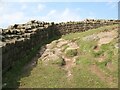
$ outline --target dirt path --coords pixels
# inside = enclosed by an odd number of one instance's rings
[[[106,76],[104,72],[99,69],[100,68],[95,65],[93,65],[90,67],[90,71],[95,74],[104,82],[106,82],[110,87],[112,83],[113,84],[114,77],[113,79],[113,77],[109,75],[110,76]]]
[[[64,59],[66,63],[63,67],[64,70],[67,71],[67,75],[66,76],[68,80],[71,80],[73,76],[71,71],[72,67],[76,66],[75,65],[75,59],[64,57]]]

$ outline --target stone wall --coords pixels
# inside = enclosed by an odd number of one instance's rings
[[[6,29],[4,29],[0,30],[2,42],[0,42],[0,49],[2,49],[2,68],[4,72],[8,70],[10,67],[14,66],[14,63],[22,58],[27,55],[32,48],[39,44],[40,44],[45,41],[55,36],[59,36],[64,35],[70,33],[78,32],[82,32],[90,29],[97,28],[101,26],[117,24],[119,23],[119,20],[87,20],[79,22],[71,22],[55,24],[54,23],[42,22],[34,20],[33,20],[23,24],[16,24],[12,26],[10,26]]]
[[[52,30],[52,24],[43,22],[33,21],[31,21],[25,24],[16,24],[7,28],[8,29],[3,29],[2,34],[2,46],[1,44],[2,52],[2,67],[4,72],[10,68],[12,66],[13,66],[16,61],[19,60],[28,54],[29,54],[29,51],[38,44],[42,44],[40,43],[42,42],[50,38],[51,38],[51,35],[52,37],[54,33],[53,31],[55,30]]]
[[[118,24],[119,20],[114,21],[116,20],[98,20],[90,19],[92,20],[87,20],[79,22],[74,22],[60,23],[56,25],[56,30],[58,30],[59,31],[61,35],[69,34],[70,33],[81,32],[91,29],[97,28],[102,26],[109,25]]]

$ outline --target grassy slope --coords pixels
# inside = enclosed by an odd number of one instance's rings
[[[105,61],[103,62],[96,62],[95,60],[96,52],[95,54],[93,50],[93,46],[97,45],[98,44],[94,41],[95,42],[88,41],[84,41],[83,42],[82,37],[89,35],[96,34],[100,32],[104,31],[104,29],[107,29],[108,31],[112,29],[112,28],[117,25],[113,25],[113,26],[102,27],[97,29],[95,29],[81,33],[75,33],[64,36],[62,37],[65,39],[70,40],[77,41],[77,42],[80,47],[80,51],[79,49],[80,55],[78,56],[80,56],[77,61],[76,60],[77,65],[74,69],[73,71],[75,80],[77,83],[75,84],[79,84],[75,87],[79,86],[77,87],[117,87],[118,72],[117,68],[118,64],[118,49],[117,49],[113,46],[118,42],[117,39],[114,39],[111,43],[104,45],[101,46],[100,49],[101,54],[106,53],[107,53],[107,57]],[[101,71],[105,72],[106,77],[108,77],[112,76],[114,79],[113,83],[110,85],[106,83],[108,81],[103,81],[99,79],[95,74],[94,77],[90,71],[89,72],[90,65],[94,64],[93,63],[97,65],[101,70]],[[117,69],[115,71],[111,71],[106,68],[105,64],[109,62],[112,62],[113,66]],[[99,55],[99,53],[97,57],[101,56]],[[76,39],[77,38],[79,39]]]
[[[93,87],[91,88],[100,87],[104,88],[111,87],[117,87],[117,83],[116,83],[118,75],[117,76],[118,72],[116,69],[114,72],[112,72],[105,67],[105,63],[112,61],[113,65],[116,66],[117,66],[118,62],[117,63],[117,49],[113,47],[115,42],[116,44],[117,40],[115,40],[109,44],[107,45],[101,46],[101,48],[102,52],[106,52],[108,56],[106,61],[102,63],[99,63],[95,61],[95,56],[92,49],[96,44],[96,42],[87,42],[82,40],[82,37],[93,34],[98,33],[102,31],[106,28],[106,29],[111,30],[111,28],[117,26],[115,25],[111,26],[103,27],[96,29],[95,29],[80,33],[73,33],[63,36],[62,38],[69,40],[72,40],[77,42],[80,48],[79,51],[79,57],[76,62],[77,65],[72,69],[73,78],[69,81],[67,80],[66,75],[67,72],[61,68],[60,69],[59,63],[53,63],[49,62],[49,64],[42,63],[39,59],[37,65],[37,66],[32,69],[23,72],[21,72],[25,74],[20,74],[20,72],[18,76],[15,75],[17,74],[13,74],[10,72],[7,74],[5,82],[9,82],[9,85],[7,86],[15,87],[16,83],[13,78],[20,78],[19,81],[20,87],[28,88],[29,87],[34,88],[38,87],[45,88],[60,88],[75,87],[84,88],[88,88]],[[98,76],[90,72],[89,68],[93,63],[97,65],[102,71],[106,72],[105,76],[111,76],[115,79],[112,84],[107,84],[106,81],[101,80]],[[113,53],[114,51],[116,54],[116,55],[112,55]],[[75,39],[76,38],[78,39]],[[10,83],[11,82],[13,83]]]

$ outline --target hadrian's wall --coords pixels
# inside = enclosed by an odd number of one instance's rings
[[[109,25],[117,24],[120,22],[117,20],[87,20],[79,22],[71,22],[55,24],[53,23],[42,22],[34,20],[33,20],[23,24],[16,24],[12,26],[10,26],[6,29],[4,29],[0,30],[2,41],[1,43],[0,41],[0,49],[2,49],[2,66],[3,72],[6,72],[9,68],[14,66],[14,63],[22,58],[27,55],[28,55],[30,50],[37,45],[40,44],[45,41],[53,37],[58,36],[64,35],[70,33],[78,32],[82,32],[90,29],[97,28],[102,26]]]

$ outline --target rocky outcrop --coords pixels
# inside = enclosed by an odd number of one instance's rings
[[[75,22],[71,22],[55,24],[53,22],[51,23],[46,22],[42,22],[34,20],[28,22],[24,24],[17,24],[9,26],[7,29],[1,29],[0,32],[0,36],[1,40],[0,45],[0,49],[2,49],[2,67],[4,72],[14,65],[14,61],[15,62],[19,60],[23,57],[27,55],[32,48],[39,44],[40,44],[48,39],[49,39],[55,36],[59,36],[64,35],[70,33],[78,32],[82,32],[90,29],[97,28],[101,26],[117,24],[119,23],[119,20],[95,20],[91,19],[91,20],[86,19],[85,21]]]

